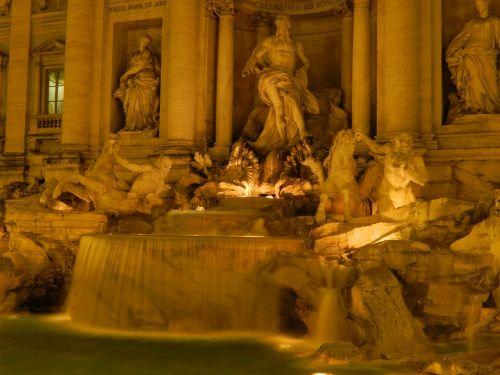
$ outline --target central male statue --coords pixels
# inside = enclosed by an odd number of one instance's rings
[[[271,150],[291,146],[297,142],[304,139],[306,135],[303,114],[304,109],[313,114],[319,114],[319,106],[316,98],[307,88],[308,83],[307,72],[309,68],[309,61],[304,52],[302,45],[290,38],[291,21],[287,15],[278,15],[275,20],[276,34],[268,37],[255,48],[245,66],[243,72],[244,77],[253,74],[259,78],[258,88],[260,98],[270,109],[262,132],[253,145],[255,149],[261,153],[266,153]]]

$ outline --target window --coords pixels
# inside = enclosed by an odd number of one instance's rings
[[[46,113],[49,114],[55,115],[63,113],[64,89],[64,69],[51,69],[47,71],[47,90]]]

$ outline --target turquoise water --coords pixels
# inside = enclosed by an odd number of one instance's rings
[[[44,317],[23,316],[15,318],[0,318],[0,375],[49,374],[51,375],[114,374],[219,375],[311,375],[315,373],[338,374],[411,374],[415,371],[405,371],[394,364],[382,364],[383,368],[372,364],[342,365],[329,365],[308,361],[301,343],[283,344],[281,339],[243,336],[220,336],[216,337],[159,335],[130,335],[81,330],[68,321]]]

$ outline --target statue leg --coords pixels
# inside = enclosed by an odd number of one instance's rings
[[[343,189],[341,193],[342,193],[342,197],[344,208],[344,220],[349,223],[352,219],[351,208],[351,201],[349,189]]]
[[[63,192],[69,192],[74,195],[83,200],[89,202],[91,201],[87,189],[84,187],[77,185],[78,181],[79,175],[73,175],[61,181],[57,184],[53,190],[52,197],[53,199],[57,199]]]
[[[315,219],[316,223],[321,224],[326,222],[326,205],[329,199],[328,195],[324,194],[320,194],[320,202],[317,209],[315,216]]]
[[[286,106],[288,107],[286,112],[290,113],[291,119],[288,120],[292,120],[296,125],[299,133],[300,141],[304,140],[306,135],[304,117],[302,108],[300,104],[300,100],[298,96],[292,93],[288,93],[285,98]]]
[[[282,141],[286,143],[286,125],[284,120],[283,105],[283,100],[277,87],[269,85],[266,90],[266,94],[272,105],[273,110],[274,108],[276,126],[278,133]]]

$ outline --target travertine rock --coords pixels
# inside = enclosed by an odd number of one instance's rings
[[[411,315],[406,306],[402,296],[401,286],[395,276],[385,267],[378,267],[361,274],[351,291],[352,304],[350,312],[355,320],[365,332],[366,343],[363,349],[367,350],[370,358],[385,358],[389,359],[422,357],[429,354],[430,348],[420,323]]]
[[[364,353],[357,347],[350,342],[341,341],[343,342],[330,343],[326,343],[321,345],[319,349],[313,354],[313,358],[318,359],[325,361],[336,360],[346,361],[360,359],[362,358]]]
[[[0,312],[7,313],[17,312],[25,310],[36,312],[52,312],[62,308],[68,289],[75,255],[80,237],[84,234],[107,231],[108,221],[105,215],[87,212],[77,212],[63,213],[44,208],[33,198],[6,201],[5,224],[9,233],[2,241],[5,245],[0,247]]]
[[[393,233],[404,229],[407,225],[406,223],[398,222],[381,222],[365,226],[354,227],[350,226],[343,226],[339,227],[336,233],[331,235],[320,238],[315,241],[315,251],[323,253],[341,253],[347,250],[356,249],[375,242],[380,241]],[[329,228],[334,228],[330,224]],[[317,234],[322,232],[316,231]]]

